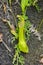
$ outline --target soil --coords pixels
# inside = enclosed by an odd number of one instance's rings
[[[0,33],[3,33],[3,39],[4,41],[8,46],[11,50],[11,52],[8,51],[3,44],[3,43],[4,42],[0,43],[0,65],[14,65],[12,64],[12,60],[14,53],[13,44],[11,43],[13,35],[12,37],[12,34],[10,33],[10,29],[7,23],[4,23],[1,19],[2,18],[10,19],[10,22],[14,24],[16,28],[17,22],[16,24],[17,18],[15,21],[10,11],[8,12],[7,10],[7,13],[6,14],[4,13],[3,8],[3,3],[5,2],[7,5],[7,0],[0,0],[0,29]],[[23,55],[25,58],[25,65],[43,65],[43,64],[39,62],[39,61],[41,57],[40,58],[41,54],[43,58],[43,24],[42,24],[40,29],[39,32],[40,32],[42,36],[41,37],[41,41],[38,40],[37,37],[36,38],[34,34],[31,34],[30,39],[28,42],[28,47],[29,45],[30,50],[28,54],[23,54]],[[36,29],[43,18],[43,0],[39,0],[39,5],[41,9],[41,11],[39,12],[37,12],[36,8],[33,7],[27,8],[27,13],[25,14],[27,14],[29,18],[31,23],[35,25],[36,27]],[[15,16],[15,18],[17,14],[21,14],[21,9],[19,5],[17,4],[19,3],[15,4],[14,0],[12,3],[12,10]],[[9,15],[8,17],[8,13],[9,13]]]

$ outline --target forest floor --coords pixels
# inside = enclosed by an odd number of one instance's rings
[[[4,10],[3,9],[3,4],[6,3],[7,4],[7,0],[2,0],[4,1],[0,0],[0,34],[1,32],[3,35],[3,40],[11,50],[11,52],[8,51],[3,44],[3,43],[4,42],[0,43],[0,65],[14,65],[12,64],[12,60],[14,53],[13,44],[11,43],[13,35],[12,37],[12,35],[9,30],[10,30],[10,29],[7,23],[4,23],[1,19],[2,18],[10,19],[10,22],[14,24],[15,26],[16,22],[15,24],[14,19],[10,11],[5,14]],[[28,47],[29,45],[30,50],[28,54],[23,54],[25,58],[25,65],[43,65],[41,62],[40,64],[40,59],[43,58],[43,25],[42,23],[40,30],[39,31],[42,36],[41,37],[41,41],[38,40],[37,37],[36,38],[34,34],[31,34],[30,39],[28,42]],[[32,24],[34,24],[37,28],[39,24],[43,18],[43,0],[40,0],[39,3],[39,5],[42,10],[38,13],[36,9],[32,7],[28,8],[27,9],[27,14]],[[16,18],[17,13],[18,14],[22,14],[19,12],[21,12],[20,8],[18,4],[15,5],[13,1],[12,3],[12,10]],[[8,15],[9,12],[9,17]],[[9,5],[7,5],[7,6],[8,6]]]

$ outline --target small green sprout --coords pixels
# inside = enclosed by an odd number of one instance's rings
[[[16,65],[18,65],[20,63],[22,65],[25,63],[23,62],[24,60],[22,56],[20,54],[21,52],[28,53],[29,52],[29,48],[26,42],[26,40],[25,36],[26,38],[25,33],[27,36],[28,41],[29,40],[30,34],[30,30],[28,29],[32,26],[31,25],[30,21],[29,21],[27,16],[26,15],[27,6],[30,7],[31,6],[35,6],[38,11],[39,11],[38,3],[37,5],[38,0],[21,0],[21,3],[22,15],[17,15],[19,21],[18,22],[18,33],[14,31],[16,30],[12,29],[11,28],[11,33],[18,39],[18,43],[17,46],[14,47],[16,47],[14,56],[13,60],[13,64]],[[10,6],[11,4],[11,0],[9,0]],[[11,27],[11,26],[10,25],[10,27]]]
[[[24,65],[24,58],[21,54],[20,49],[19,51],[18,45],[15,45],[14,49],[15,47],[15,52],[13,60],[12,64],[13,63],[15,65],[20,65],[18,64]]]
[[[27,40],[29,40],[29,37],[30,37],[30,30],[31,32],[35,32],[33,34],[35,34],[36,36],[38,36],[39,40],[40,40],[40,34],[37,32],[37,30],[35,30],[33,26],[32,27],[30,21],[28,20],[28,16],[26,16],[27,5],[29,8],[30,6],[35,6],[38,11],[40,10],[39,7],[37,3],[38,3],[38,0],[21,0],[21,5],[20,5],[22,10],[22,15],[17,15],[19,21],[18,21],[18,26],[17,27],[18,27],[18,31],[16,29],[13,24],[10,23],[10,21],[2,18],[3,21],[5,22],[7,22],[10,28],[10,31],[13,34],[13,41],[15,41],[15,39],[18,39],[18,44],[16,46],[14,46],[14,49],[15,49],[15,54],[14,54],[13,62],[12,62],[14,65],[19,65],[20,62],[20,65],[24,65],[24,57],[21,54],[22,51],[23,53],[28,53],[29,52],[29,48],[26,42],[27,42]],[[12,0],[8,0],[9,4],[10,4],[10,8],[11,8]],[[10,9],[11,11],[10,11],[15,19],[16,19],[11,9]],[[40,25],[39,30],[43,22],[43,19]],[[16,4],[18,2],[18,0],[16,0]],[[26,40],[27,37],[27,40]],[[28,36],[26,37],[26,36]],[[31,27],[31,28],[30,27]],[[30,28],[30,29],[29,28]]]
[[[21,0],[21,4],[22,12],[25,12],[27,7],[28,5],[28,7],[33,6],[35,6],[38,11],[40,11],[41,10],[39,6],[38,5],[38,0]]]
[[[21,51],[25,53],[28,53],[29,51],[28,47],[25,40],[24,33],[24,29],[25,21],[23,17],[23,16],[18,15],[17,17],[18,17],[20,22],[19,23],[19,41],[18,45],[20,50]]]

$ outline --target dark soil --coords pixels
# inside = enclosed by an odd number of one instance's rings
[[[14,54],[13,50],[14,52],[13,46],[12,42],[11,44],[12,38],[14,36],[11,35],[10,30],[10,29],[7,23],[4,23],[1,19],[2,18],[10,19],[11,23],[13,23],[15,25],[16,24],[17,26],[16,20],[17,22],[17,18],[15,21],[11,13],[9,12],[6,13],[6,15],[3,10],[3,5],[2,5],[5,1],[7,5],[7,0],[2,0],[4,1],[0,0],[0,29],[0,33],[3,33],[3,39],[8,46],[11,50],[11,52],[8,51],[3,44],[3,43],[4,42],[0,43],[0,65],[14,65],[12,63],[12,59]],[[38,40],[36,36],[35,38],[35,35],[31,34],[30,39],[28,42],[28,47],[29,45],[30,50],[28,54],[23,54],[25,58],[25,65],[43,65],[43,64],[39,62],[40,58],[40,54],[41,56],[43,53],[43,24],[42,24],[40,29],[39,32],[41,33],[42,37],[41,36],[41,41]],[[37,28],[39,24],[43,18],[43,0],[39,0],[39,5],[41,9],[42,10],[38,13],[36,9],[33,7],[27,8],[27,14],[32,24],[34,24]],[[20,11],[21,13],[21,9],[19,5],[17,3],[15,6],[14,2],[15,3],[14,1],[12,4],[12,9],[15,16],[15,18],[17,14],[21,14]],[[9,17],[8,18],[8,13],[9,13]]]

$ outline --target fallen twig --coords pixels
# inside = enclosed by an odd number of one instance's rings
[[[11,51],[11,50],[3,40],[3,35],[4,34],[0,33],[0,42],[4,43],[3,44],[10,53]]]

